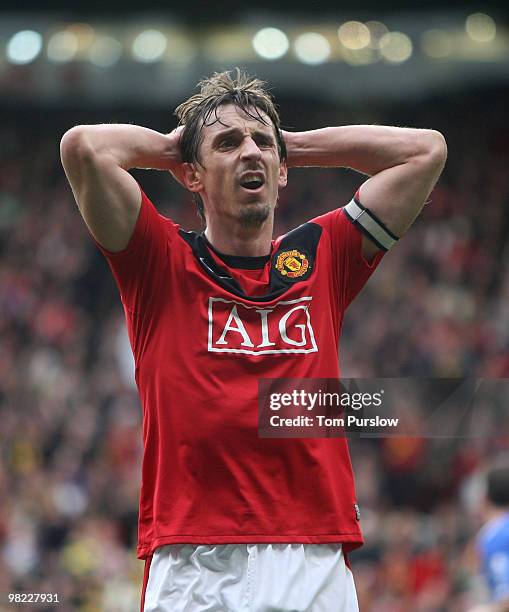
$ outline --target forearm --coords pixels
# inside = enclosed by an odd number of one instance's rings
[[[324,167],[349,167],[371,176],[386,169],[406,163],[422,155],[426,155],[435,147],[440,146],[441,135],[437,132],[430,130],[371,125],[350,125],[352,126],[329,127],[310,131],[293,133],[285,132],[284,135],[287,146],[289,167],[317,166]]]
[[[148,168],[164,170],[171,170],[179,163],[180,157],[177,139],[172,134],[166,135],[145,127],[127,124],[103,124],[99,125],[82,125],[74,127],[63,136],[62,144],[66,138],[71,140],[83,156],[91,155],[107,157],[124,169],[139,168]]]

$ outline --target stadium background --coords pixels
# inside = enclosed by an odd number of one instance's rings
[[[58,140],[67,129],[78,123],[133,122],[167,133],[176,125],[171,109],[191,93],[196,80],[214,70],[240,65],[272,83],[286,128],[300,130],[354,122],[434,128],[446,135],[449,161],[429,204],[408,236],[389,255],[347,315],[341,350],[344,376],[509,377],[509,285],[507,236],[509,228],[509,88],[509,29],[503,3],[430,2],[418,12],[409,10],[406,2],[292,4],[292,8],[260,2],[257,10],[233,3],[181,6],[90,3],[72,6],[4,3],[0,17],[0,593],[0,610],[7,609],[6,592],[57,592],[62,603],[55,610],[137,610],[142,566],[134,557],[141,450],[140,413],[118,295],[106,263],[90,241],[59,162]],[[482,472],[496,456],[509,450],[509,411],[503,402],[485,412],[480,435],[470,439],[404,438],[351,442],[366,545],[352,557],[362,612],[450,612],[467,610],[485,596],[476,568],[473,539],[481,521]],[[345,204],[365,177],[348,170],[291,170],[288,188],[281,194],[276,230],[279,234],[320,212]],[[133,171],[158,208],[187,228],[200,226],[189,197],[167,174],[154,171]],[[338,27],[350,21],[384,23],[386,30],[370,23],[368,45],[365,28],[351,24],[340,37]],[[252,40],[265,27],[278,28],[289,40],[272,31]],[[300,35],[311,32],[320,36],[299,40]]]

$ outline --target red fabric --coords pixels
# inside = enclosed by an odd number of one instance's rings
[[[145,559],[144,574],[142,588],[141,599],[141,603],[140,612],[144,612],[145,597],[149,576],[150,567],[152,559],[152,554]]]
[[[352,569],[348,555],[344,550],[343,552],[344,560],[345,560],[345,564],[352,572]]]
[[[141,209],[129,246],[119,254],[105,253],[120,290],[136,365],[136,378],[143,409],[144,452],[139,520],[139,558],[148,558],[158,546],[175,543],[205,544],[275,542],[315,543],[342,542],[346,551],[363,543],[354,507],[355,493],[347,440],[339,438],[317,439],[259,439],[257,398],[258,378],[338,378],[338,342],[344,311],[380,261],[381,252],[369,266],[361,256],[361,236],[340,209],[313,220],[323,227],[313,272],[306,281],[294,283],[280,298],[257,303],[237,296],[218,286],[202,269],[173,222],[159,215],[144,193]],[[243,274],[242,284],[248,294],[251,288],[259,295],[259,281],[268,277],[268,272]],[[261,333],[259,309],[268,309],[268,338]],[[317,351],[312,349],[311,335],[304,322],[308,311]],[[248,354],[264,346],[286,352]],[[232,318],[234,310],[243,321],[243,331]],[[299,306],[289,313],[288,300]],[[237,277],[244,272],[238,268],[231,273]],[[280,330],[284,319],[286,336]]]

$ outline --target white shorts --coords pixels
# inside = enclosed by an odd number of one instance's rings
[[[179,544],[160,547],[154,553],[150,567],[145,596],[144,612],[359,612],[352,572],[345,563],[341,544],[251,544],[199,545]]]

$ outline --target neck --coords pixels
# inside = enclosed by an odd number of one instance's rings
[[[207,239],[214,247],[218,251],[226,255],[245,256],[264,256],[270,254],[273,228],[273,217],[272,215],[260,225],[252,226],[242,226],[238,224],[232,225],[226,223],[224,218],[220,220],[211,219],[207,219],[207,226],[205,231],[205,235]]]

